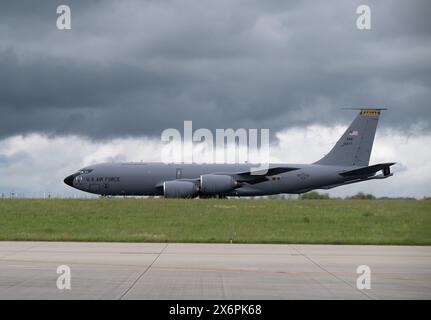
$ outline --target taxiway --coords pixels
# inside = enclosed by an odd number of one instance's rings
[[[0,299],[431,299],[431,247],[381,246],[299,245],[200,244],[132,243],[25,242],[0,242]],[[357,275],[356,270],[359,265],[368,265],[371,270],[371,290],[358,290],[356,286]],[[68,265],[71,271],[71,290],[58,290],[56,283],[59,276],[56,272],[59,265]]]

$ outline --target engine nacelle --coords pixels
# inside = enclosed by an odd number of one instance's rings
[[[201,193],[206,195],[210,195],[223,194],[232,191],[236,186],[236,182],[231,176],[227,175],[218,175],[210,174],[208,175],[202,175],[200,178]]]
[[[198,187],[195,183],[187,181],[179,181],[173,180],[175,181],[167,181],[163,183],[163,187],[164,195],[167,198],[192,198],[198,195]]]

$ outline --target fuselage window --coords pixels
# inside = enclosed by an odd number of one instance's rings
[[[182,170],[181,168],[177,168],[176,171],[176,179],[181,179],[182,177]]]

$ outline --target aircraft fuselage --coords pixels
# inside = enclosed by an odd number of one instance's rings
[[[218,173],[216,174],[244,172],[257,165],[245,164],[172,164],[138,162],[136,163],[105,163],[87,167],[66,178],[65,182],[75,188],[87,192],[103,195],[146,195],[150,196],[163,195],[163,185],[165,181],[196,179],[203,175]],[[266,177],[265,181],[253,184],[245,183],[231,191],[224,193],[228,196],[255,196],[288,193],[296,194],[327,186],[342,184],[352,179],[346,178],[338,174],[354,168],[350,167],[298,164],[271,164],[270,167],[293,167],[295,170]],[[364,175],[365,178],[370,175]]]

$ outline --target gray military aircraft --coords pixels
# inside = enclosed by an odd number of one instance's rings
[[[63,182],[72,187],[84,191],[105,196],[128,195],[136,195],[163,196],[167,198],[219,197],[232,196],[259,196],[285,193],[290,194],[299,194],[315,189],[328,189],[353,183],[375,179],[384,179],[394,175],[389,171],[394,162],[377,164],[369,166],[369,161],[379,117],[382,109],[360,109],[360,112],[329,153],[317,162],[310,164],[270,164],[265,174],[261,175],[251,171],[257,165],[249,164],[175,164],[136,162],[138,163],[106,163],[88,166],[65,178]]]

